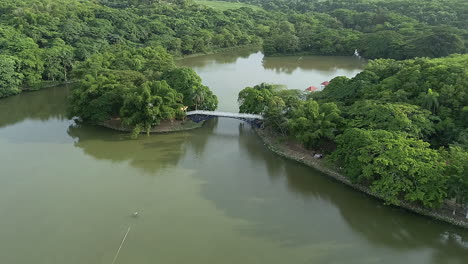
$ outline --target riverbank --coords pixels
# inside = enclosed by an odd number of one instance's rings
[[[257,134],[268,148],[272,151],[281,156],[301,163],[315,169],[340,182],[380,200],[384,200],[384,198],[372,192],[368,187],[358,184],[354,184],[346,177],[341,173],[339,168],[334,168],[324,160],[314,158],[315,152],[304,148],[299,144],[293,141],[286,139],[267,128],[263,129],[256,128],[255,130]],[[399,206],[402,208],[418,214],[426,216],[464,228],[468,229],[468,220],[465,215],[466,209],[459,206],[444,204],[441,208],[429,210],[418,205],[402,201]],[[455,215],[453,213],[455,208]]]
[[[188,58],[198,57],[200,56],[209,55],[226,52],[229,51],[233,51],[243,49],[261,50],[261,45],[257,44],[259,45],[246,45],[233,47],[223,48],[212,50],[208,52],[204,53],[197,53],[186,55],[178,56],[174,56],[174,60],[180,60]]]
[[[21,88],[21,91],[24,92],[28,92],[37,91],[48,88],[55,87],[62,85],[66,85],[71,84],[78,82],[77,80],[72,80],[68,81],[43,81],[38,84],[34,85],[30,87],[25,87]]]
[[[163,121],[157,126],[153,127],[150,131],[150,133],[169,133],[174,132],[185,131],[194,129],[202,127],[205,121],[197,123],[187,119],[185,120],[180,120],[168,121],[170,120]],[[131,132],[132,130],[131,128],[124,126],[119,118],[115,118],[117,119],[112,119],[104,122],[99,125],[111,129],[123,132]],[[142,134],[146,133],[146,131],[141,131]]]

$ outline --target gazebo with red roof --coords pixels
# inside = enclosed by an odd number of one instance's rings
[[[312,92],[318,90],[318,88],[314,86],[311,86],[307,88],[306,87],[305,91]]]

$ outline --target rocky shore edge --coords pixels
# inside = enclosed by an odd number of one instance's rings
[[[384,200],[384,198],[372,192],[368,187],[353,183],[336,169],[326,165],[324,160],[314,158],[314,152],[303,148],[298,145],[289,144],[285,141],[278,140],[282,137],[267,128],[255,128],[256,132],[268,149],[279,155],[288,159],[296,161],[313,168],[342,183],[354,189],[367,194],[377,199]],[[466,217],[466,209],[458,205],[446,203],[440,208],[436,209],[428,209],[416,204],[402,201],[398,206],[409,211],[457,226],[468,229],[468,220]],[[456,213],[453,215],[454,209]]]

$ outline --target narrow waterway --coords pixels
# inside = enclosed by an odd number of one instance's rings
[[[328,178],[312,169],[276,156],[267,149],[249,127],[236,120],[222,118],[209,120],[201,129],[179,133],[145,136],[133,141],[125,134],[98,127],[76,124],[64,117],[68,87],[57,87],[0,100],[0,263],[10,264],[111,264],[125,232],[131,227],[115,264],[191,263],[195,264],[218,263],[222,264],[347,263],[410,263],[415,264],[448,263],[460,264],[468,262],[468,231],[387,206]],[[264,59],[261,53],[245,51],[236,53],[210,55],[182,60],[179,64],[193,67],[219,96],[220,110],[235,111],[237,94],[243,87],[264,81],[284,84],[291,88],[302,88],[320,83],[337,75],[354,76],[363,66],[351,58],[319,57],[296,57]],[[140,212],[137,218],[131,216],[134,211]]]

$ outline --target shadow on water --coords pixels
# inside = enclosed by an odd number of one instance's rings
[[[109,160],[116,163],[127,161],[134,167],[149,173],[155,173],[166,168],[177,166],[180,160],[185,154],[188,147],[192,149],[197,153],[202,153],[208,137],[198,137],[191,131],[162,134],[153,134],[149,136],[142,134],[135,140],[130,139],[128,133],[116,132],[106,128],[84,124],[74,124],[68,127],[68,135],[74,139],[74,146],[83,150],[84,153],[98,160]],[[211,119],[211,122],[207,122],[203,127],[196,130],[203,130],[203,133],[209,134],[216,126],[216,121]]]
[[[245,220],[249,223],[246,227],[242,227],[239,231],[250,235],[263,237],[279,242],[284,246],[292,247],[328,241],[337,241],[353,244],[364,238],[370,250],[376,248],[384,248],[399,252],[397,257],[420,250],[431,250],[431,263],[466,263],[468,256],[468,231],[407,212],[402,209],[386,206],[381,202],[349,188],[310,168],[280,157],[269,151],[261,142],[249,126],[238,124],[238,152],[228,159],[209,168],[201,168],[200,175],[207,183],[203,186],[202,195],[211,201],[228,216]],[[209,145],[206,151],[212,151]],[[214,172],[221,169],[222,173]]]
[[[332,59],[323,59],[328,57],[318,56],[288,56],[286,57],[283,56],[279,57],[264,57],[262,62],[264,69],[272,70],[278,73],[285,73],[290,74],[298,69],[305,70],[312,70],[320,72],[326,72],[335,71],[339,69],[347,71],[354,71],[357,69],[362,69],[365,65],[366,61],[358,58],[352,59],[348,57],[343,57],[337,56]]]
[[[46,121],[53,118],[61,120],[67,120],[66,116],[67,98],[70,90],[68,85],[60,86],[48,88],[35,92],[25,92],[19,95],[13,96],[6,98],[0,99],[0,128],[10,126],[23,121],[27,119],[43,121]]]

